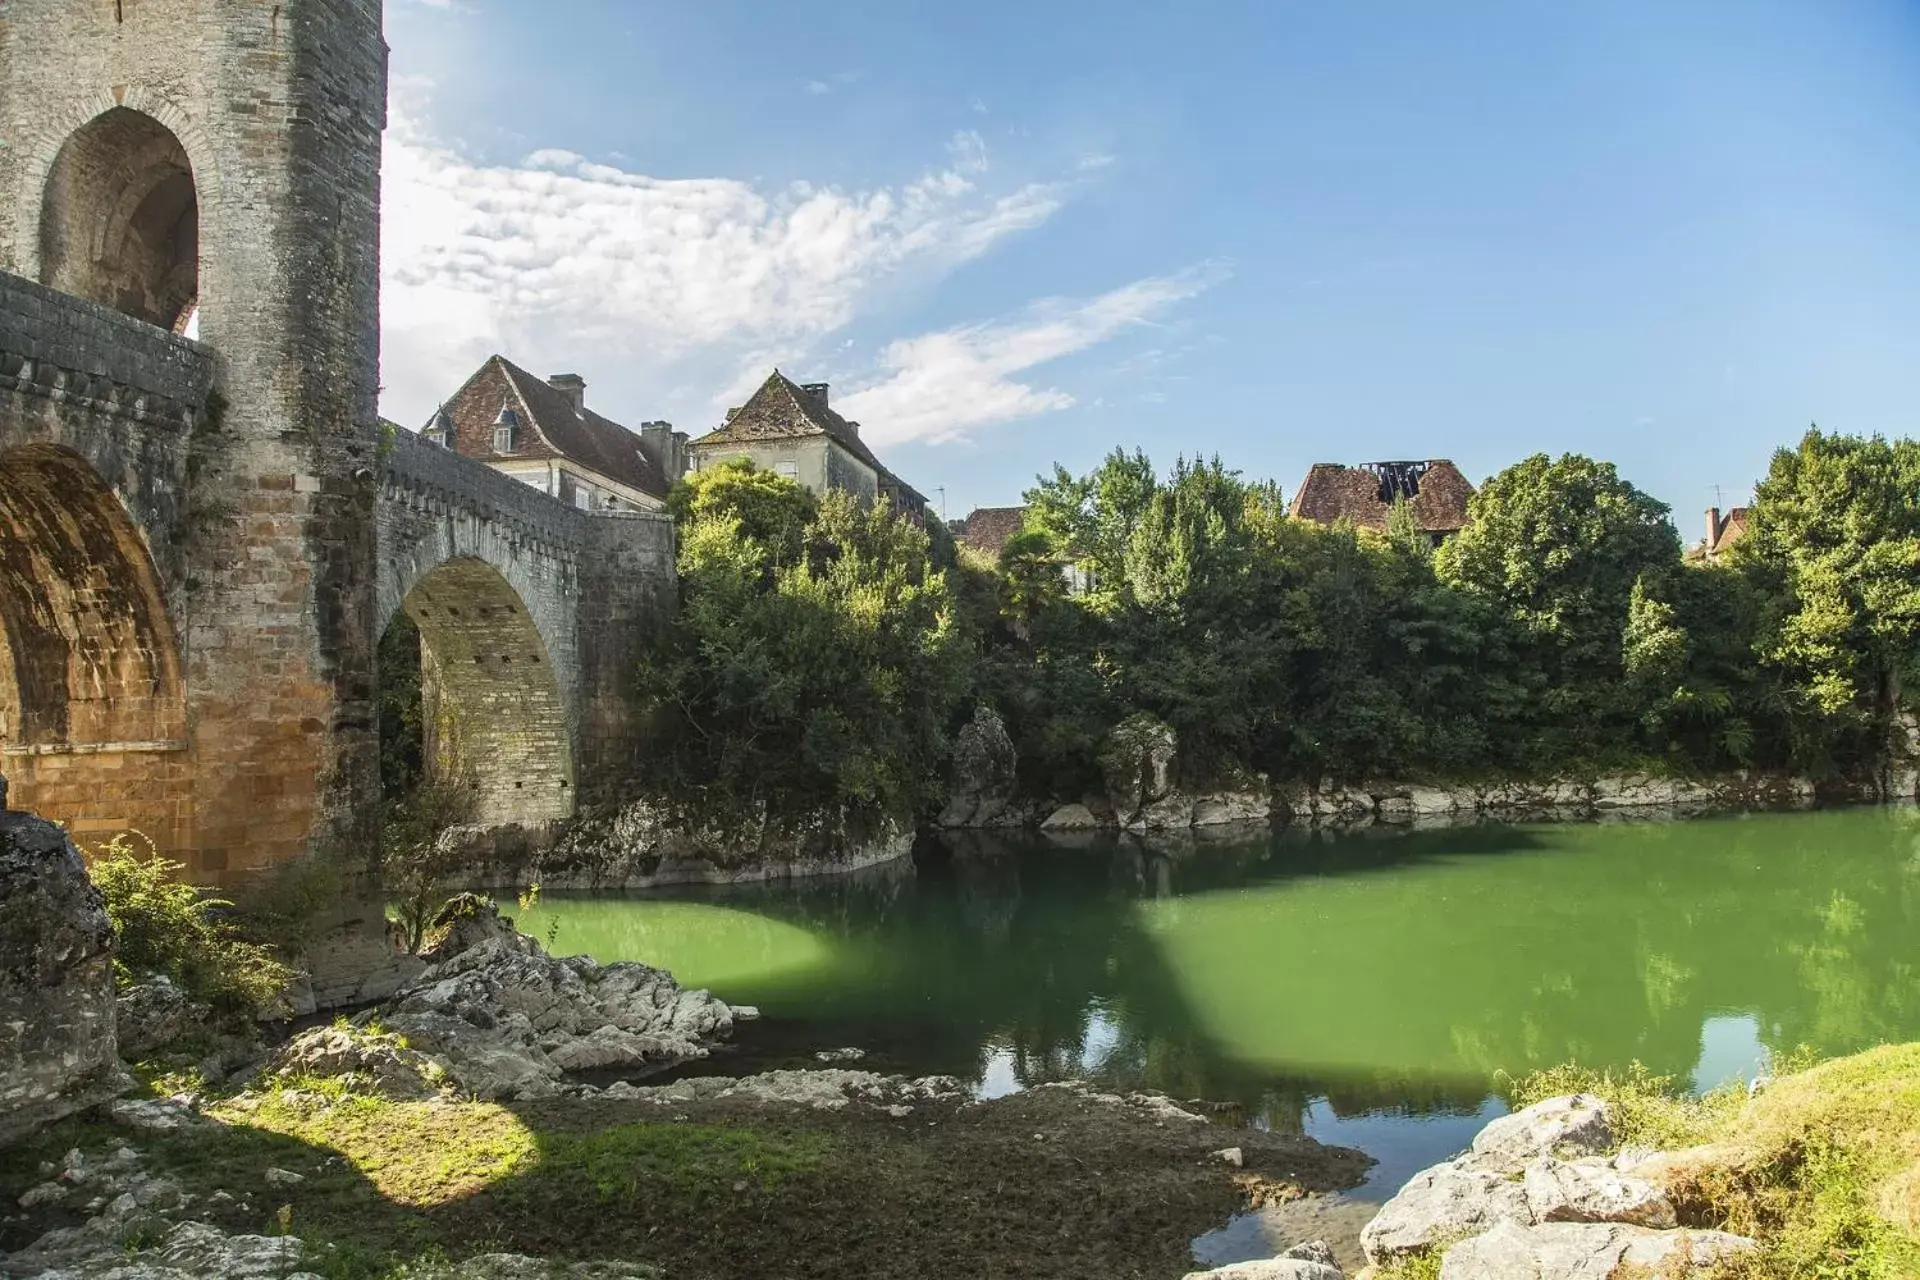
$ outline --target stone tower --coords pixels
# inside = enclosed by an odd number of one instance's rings
[[[374,503],[378,488],[378,201],[387,66],[379,0],[0,0],[0,271],[49,289],[102,306],[156,330],[197,331],[198,346],[172,339],[180,352],[210,360],[213,393],[185,418],[184,440],[152,438],[141,484],[93,467],[134,516],[158,585],[153,632],[169,635],[182,691],[179,715],[155,711],[148,734],[180,741],[119,743],[135,757],[177,752],[169,786],[181,790],[169,846],[193,852],[194,871],[216,880],[286,859],[318,839],[369,837],[377,802],[373,684]],[[12,766],[22,806],[34,804],[28,780]],[[25,448],[69,447],[27,434]]]

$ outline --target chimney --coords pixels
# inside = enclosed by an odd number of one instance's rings
[[[830,383],[810,383],[801,385],[801,389],[816,399],[822,407],[830,407]]]
[[[550,386],[568,399],[577,414],[584,411],[584,398],[586,386],[583,378],[576,374],[556,374],[550,376],[548,380]]]
[[[685,433],[675,431],[670,421],[643,422],[640,432],[641,451],[658,468],[669,485],[676,483],[685,476],[688,470],[687,445],[689,438]]]
[[[845,422],[849,435],[857,441],[860,437],[860,422],[850,420]]]
[[[1724,527],[1720,509],[1715,507],[1708,509],[1706,514],[1707,534],[1705,546],[1705,551],[1709,556],[1713,553],[1719,541]]]

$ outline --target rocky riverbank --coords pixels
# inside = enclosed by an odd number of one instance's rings
[[[1392,780],[1298,780],[1276,784],[1259,775],[1199,788],[1184,780],[1180,750],[1173,728],[1147,717],[1136,716],[1113,729],[1101,759],[1105,788],[1100,794],[1043,800],[1020,797],[1015,747],[997,716],[983,709],[959,736],[950,786],[951,801],[937,822],[945,830],[1032,828],[1055,834],[1105,830],[1152,833],[1239,826],[1281,824],[1340,829],[1370,826],[1439,826],[1489,822],[1582,821],[1651,814],[1695,815],[1716,812],[1805,809],[1819,804],[1902,803],[1920,799],[1920,763],[1908,758],[1878,778],[1840,779],[1817,785],[1809,779],[1751,771],[1699,777],[1645,773],[1598,774],[1565,778],[1476,780],[1444,783]]]

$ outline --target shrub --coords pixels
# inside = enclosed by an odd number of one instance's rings
[[[165,859],[121,835],[98,851],[89,872],[102,893],[118,938],[116,977],[123,987],[151,973],[163,974],[192,999],[208,1005],[223,1019],[252,1019],[275,1012],[294,973],[268,947],[244,936],[224,915],[232,904],[182,880],[185,866]]]

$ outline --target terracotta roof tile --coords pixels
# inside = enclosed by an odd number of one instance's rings
[[[975,509],[966,519],[957,540],[963,544],[991,556],[998,557],[1010,539],[1023,528],[1026,507],[1005,507]]]
[[[570,397],[500,355],[494,355],[480,368],[444,407],[455,426],[458,452],[486,462],[526,459],[566,458],[586,469],[654,497],[664,498],[671,485],[655,463],[642,452],[638,435],[589,409],[576,411]],[[520,448],[507,455],[493,449],[493,423],[503,405],[514,407],[526,432]]]
[[[1412,491],[1410,502],[1418,527],[1429,533],[1453,533],[1467,524],[1467,504],[1475,489],[1451,461],[1441,459],[1411,464],[1370,464],[1354,467],[1325,463],[1314,464],[1294,497],[1289,509],[1292,517],[1329,525],[1345,518],[1359,527],[1385,531],[1392,506],[1391,484],[1376,468],[1393,466],[1407,479]]]

